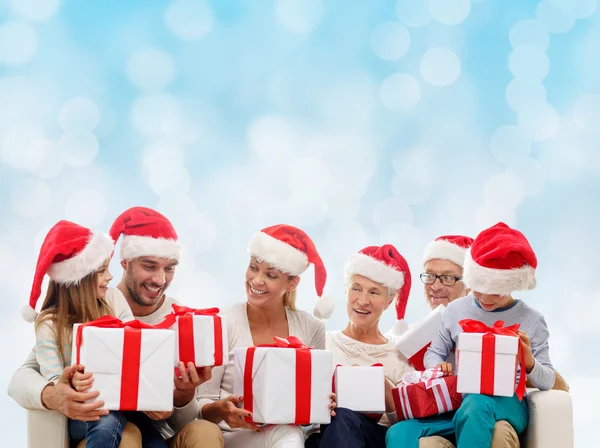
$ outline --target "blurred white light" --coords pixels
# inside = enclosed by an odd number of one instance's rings
[[[581,129],[587,132],[594,133],[600,133],[600,94],[584,94],[578,97],[573,107],[573,118],[576,125]]]
[[[70,99],[64,103],[59,112],[59,123],[63,130],[68,131],[94,131],[100,121],[100,111],[97,105],[90,99],[83,97],[79,97]]]
[[[297,137],[294,126],[290,121],[283,117],[276,115],[267,115],[259,117],[252,122],[248,128],[247,137],[252,148],[260,157],[265,158],[289,156],[295,152]]]
[[[23,77],[12,77],[4,77],[0,78],[0,98],[3,98],[0,102],[0,130],[5,126],[9,129],[14,122],[20,119],[31,119],[33,110],[39,105],[39,99],[34,85],[31,79]]]
[[[559,125],[558,132],[549,140],[542,143],[537,158],[544,168],[549,179],[567,182],[580,178],[582,172],[589,164],[589,155],[586,154],[579,135],[579,130],[573,121],[563,119]]]
[[[373,210],[373,223],[378,230],[383,231],[390,223],[403,222],[410,224],[413,222],[413,214],[412,210],[405,202],[398,198],[393,197],[382,200],[374,205]]]
[[[525,158],[531,152],[531,142],[520,127],[512,126],[503,126],[496,130],[492,136],[490,142],[491,151],[498,160],[506,164],[516,162]]]
[[[369,242],[365,231],[360,224],[352,220],[333,220],[330,224],[327,231],[327,242],[330,249],[333,253],[341,257],[345,258],[369,245]]]
[[[166,164],[163,169],[150,171],[148,175],[148,184],[159,197],[165,197],[169,195],[184,195],[188,193],[191,187],[191,176],[188,170],[183,165],[174,165]]]
[[[31,159],[35,160],[36,154],[40,151],[35,151],[37,142],[45,139],[45,135],[43,129],[35,124],[23,123],[12,127],[5,132],[2,138],[2,145],[1,150],[2,162],[10,166],[15,169],[22,170],[26,170]],[[31,156],[33,148],[33,157]]]
[[[422,27],[431,22],[432,18],[429,9],[429,0],[416,1],[412,0],[397,0],[396,5],[396,15],[401,22],[410,27]]]
[[[61,0],[11,0],[11,7],[14,14],[24,19],[36,22],[40,22],[48,20],[55,16],[61,4]]]
[[[328,217],[332,219],[354,219],[359,215],[360,207],[360,199],[338,195],[338,197],[330,198],[328,204],[329,206]]]
[[[143,90],[161,90],[171,83],[175,74],[175,66],[172,57],[167,53],[159,49],[152,48],[137,52],[129,59],[126,69],[127,75],[131,82],[137,87]]]
[[[301,35],[308,35],[318,26],[322,18],[324,11],[323,0],[276,0],[275,5],[275,16],[282,26],[293,33]]]
[[[410,75],[402,73],[396,73],[383,80],[380,87],[380,97],[383,104],[390,109],[404,111],[411,109],[418,104],[421,98],[421,90],[418,82]]]
[[[546,179],[545,171],[541,163],[536,160],[530,158],[526,158],[515,162],[512,162],[507,170],[517,176],[522,181],[525,196],[533,196],[539,193],[542,189],[545,183]]]
[[[35,235],[33,243],[35,253],[39,253],[39,252],[44,241],[46,237],[52,226],[48,225],[49,226],[45,226]]]
[[[508,210],[515,209],[523,202],[525,194],[523,182],[514,174],[509,172],[492,175],[486,182],[483,188],[483,194],[486,204],[493,207],[497,207],[502,210]]]
[[[87,227],[94,227],[98,225],[106,215],[107,207],[105,199],[103,195],[95,189],[87,188],[83,188],[72,192],[67,199],[65,206],[65,213],[66,219]]]
[[[299,193],[319,193],[323,194],[331,179],[331,174],[327,166],[320,160],[314,157],[307,157],[298,159],[292,162],[287,174],[288,178],[288,184],[293,191]]]
[[[513,110],[517,112],[523,109],[542,103],[546,103],[546,88],[539,82],[535,82],[525,79],[520,78],[518,79],[514,79],[507,85],[506,94],[507,101]]]
[[[456,25],[461,23],[469,16],[471,9],[471,0],[429,0],[429,10],[432,17],[439,22],[446,25]]]
[[[424,80],[430,84],[436,86],[447,86],[453,84],[459,77],[461,70],[461,64],[459,59],[455,53],[446,48],[440,47],[436,47],[426,51],[422,57],[420,63],[420,73]]]
[[[27,168],[31,174],[32,174],[43,179],[50,179],[55,177],[61,172],[64,167],[64,162],[62,157],[58,150],[57,143],[48,139],[41,139],[32,144],[32,152],[27,161]]]
[[[400,178],[411,181],[424,184],[433,184],[438,183],[441,175],[441,169],[436,160],[436,154],[434,150],[428,147],[422,146],[417,146],[412,148],[396,152],[392,158],[392,164],[396,173]]]
[[[200,309],[212,307],[222,302],[223,298],[220,292],[222,289],[214,276],[202,271],[198,271],[188,276],[180,276],[178,271],[177,281],[178,285],[177,290],[177,298],[179,302],[183,303],[187,306]]]
[[[148,136],[156,136],[171,133],[180,128],[181,124],[181,109],[178,100],[171,96],[163,94],[140,97],[133,103],[131,113],[133,124],[137,131]]]
[[[201,0],[176,0],[171,2],[167,8],[165,15],[165,21],[168,29],[174,34],[180,38],[187,41],[196,41],[203,38],[212,31],[214,22],[213,13],[205,1]]]
[[[185,245],[187,249],[197,252],[202,252],[210,248],[213,244],[217,236],[218,232],[216,224],[206,216],[198,211],[190,210],[186,210],[179,214],[172,214],[168,215],[170,219],[178,220],[177,231],[181,240],[186,242]],[[168,201],[173,195],[164,196],[164,201]]]
[[[145,147],[142,159],[145,167],[152,171],[159,171],[168,166],[176,166],[184,164],[184,153],[182,148],[173,142],[168,140],[153,140]]]
[[[549,33],[547,27],[538,20],[526,19],[518,22],[512,27],[509,34],[509,38],[512,46],[516,48],[520,46],[534,46],[539,48],[544,51],[548,50],[549,42]]]
[[[409,263],[413,256],[421,256],[425,243],[422,239],[420,232],[413,225],[403,222],[389,223],[384,230],[380,233],[379,240],[379,244],[392,244]]]
[[[524,79],[533,82],[538,82],[543,80],[549,73],[549,60],[544,50],[538,47],[531,45],[523,45],[514,49],[509,58],[509,67],[512,74],[518,79]]]
[[[477,210],[475,217],[475,225],[480,229],[489,227],[499,222],[503,222],[510,226],[516,226],[516,214],[515,209],[503,208],[495,204],[490,204],[486,203]]]
[[[407,180],[399,176],[394,176],[391,182],[391,190],[395,197],[399,199],[403,202],[409,205],[418,205],[426,203],[430,198],[433,192],[433,186],[428,184],[417,182],[418,181]]]
[[[0,63],[12,67],[23,65],[33,59],[37,52],[38,48],[38,40],[35,31],[30,25],[23,23],[11,21],[5,21],[0,27]]]
[[[536,19],[542,22],[551,33],[560,34],[568,32],[572,28],[575,23],[575,20],[553,5],[550,0],[543,0],[538,5],[536,9]]]
[[[596,12],[597,8],[597,0],[550,0],[551,3],[557,8],[573,19],[583,19],[592,16]]]
[[[411,41],[411,37],[409,31],[399,22],[388,21],[379,24],[374,30],[371,35],[371,47],[374,53],[381,59],[389,61],[397,60],[401,58],[406,54],[410,47]]]
[[[44,182],[38,179],[32,178],[26,178],[16,182],[12,187],[11,198],[11,205],[13,210],[18,214],[24,217],[31,218],[39,216],[45,212],[50,203],[51,195],[51,191],[48,185]]]
[[[559,124],[559,117],[555,109],[550,105],[546,103],[538,103],[540,104],[528,106],[519,111],[518,116],[518,125],[531,140],[540,141],[549,139],[557,132]]]
[[[63,134],[58,142],[58,150],[64,162],[72,166],[81,167],[89,164],[94,161],[98,153],[99,144],[94,134],[88,131],[68,131]]]
[[[300,227],[311,226],[318,224],[326,218],[329,210],[327,198],[322,193],[316,192],[311,193],[301,192],[294,192],[286,203],[282,212],[289,220]]]

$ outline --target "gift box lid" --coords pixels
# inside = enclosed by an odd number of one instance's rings
[[[485,333],[463,333],[465,332],[459,334],[457,346],[457,350],[460,351],[481,352],[482,350],[483,337]],[[511,336],[495,335],[495,352],[498,354],[502,354],[517,355],[518,351],[518,344],[519,338]]]
[[[396,348],[409,359],[424,347],[431,342],[437,333],[446,307],[441,305],[432,310],[424,319],[410,325],[409,329],[396,340]]]

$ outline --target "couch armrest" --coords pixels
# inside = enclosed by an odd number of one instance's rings
[[[527,389],[527,399],[529,410],[529,422],[527,430],[524,436],[525,448],[545,448],[549,447],[574,448],[574,443],[573,413],[571,396],[566,392],[557,390],[541,391],[534,389]]]
[[[62,414],[56,411],[38,410],[29,410],[27,413],[27,432],[28,448],[69,448],[69,443],[67,423],[67,418]]]

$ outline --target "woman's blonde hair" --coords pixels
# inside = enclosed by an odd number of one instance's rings
[[[85,277],[77,283],[68,285],[61,284],[50,281],[42,308],[35,324],[36,328],[47,319],[52,321],[56,342],[60,352],[61,361],[65,364],[63,352],[64,344],[71,341],[72,335],[72,328],[75,323],[83,323],[91,321],[106,315],[113,315],[113,311],[105,300],[97,298],[98,273],[96,272]]]
[[[291,310],[295,311],[296,309],[295,303],[296,301],[296,294],[297,290],[295,287],[294,289],[290,291],[286,291],[283,296],[283,304]],[[294,278],[290,276],[290,280]]]

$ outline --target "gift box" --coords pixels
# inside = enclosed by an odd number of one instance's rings
[[[174,376],[172,364],[164,361],[174,357],[175,345],[175,335],[173,331],[155,328],[148,324],[138,321],[123,322],[115,317],[105,316],[94,321],[74,326],[72,360],[75,365],[83,364],[86,372],[92,372],[94,380],[90,391],[100,391],[98,399],[104,401],[104,408],[110,410],[171,411],[173,407]]]
[[[332,389],[333,359],[331,351],[313,350],[306,346],[298,339],[292,336],[286,339],[276,338],[273,345],[235,349],[234,374],[234,394],[244,396],[243,408],[253,413],[253,422],[271,424],[328,424],[331,418],[329,406]]]
[[[334,391],[336,394],[337,407],[346,408],[357,412],[375,414],[381,414],[385,412],[385,379],[383,366],[381,364],[370,366],[337,366],[335,370],[334,379]]]
[[[411,363],[417,370],[421,371],[425,370],[424,361],[424,356],[427,350],[434,338],[438,333],[442,318],[446,306],[440,305],[433,310],[422,320],[410,326],[408,330],[399,337],[396,341],[396,347]]]
[[[519,324],[504,328],[503,321],[498,321],[490,328],[481,322],[469,319],[459,321],[463,331],[458,338],[456,360],[456,370],[458,379],[457,388],[458,392],[512,397],[515,393],[515,385],[517,366],[517,354],[521,351],[521,365],[524,366],[524,354],[520,347],[521,343],[517,333]],[[516,391],[518,398],[522,399],[525,389],[525,370],[523,366]]]
[[[196,367],[215,366],[223,365],[228,359],[228,335],[225,317],[218,315],[219,308],[201,309],[194,309],[172,304],[173,312],[166,316],[163,322],[155,327],[174,330],[176,339],[176,349],[174,358],[175,366],[181,361],[186,365],[192,361]]]
[[[440,369],[435,368],[422,371],[416,371],[405,374],[399,387],[392,389],[392,394],[396,409],[396,414],[399,421],[442,414],[458,409],[462,401],[462,395],[456,391],[457,381],[457,376],[444,376]]]

